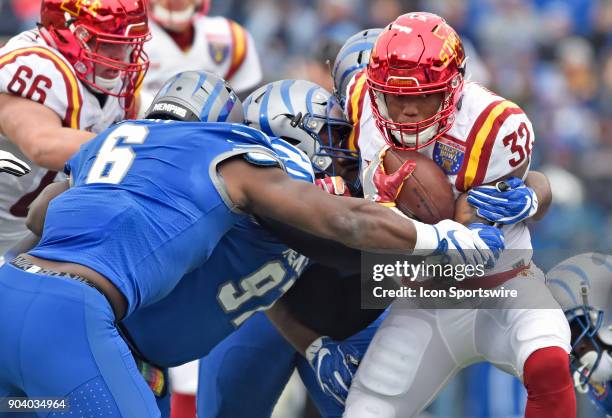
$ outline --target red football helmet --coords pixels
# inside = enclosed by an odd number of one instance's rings
[[[41,12],[41,33],[47,42],[58,50],[72,65],[78,78],[96,92],[126,99],[126,106],[130,102],[148,67],[149,61],[143,49],[144,42],[150,38],[148,26],[147,9],[144,0],[43,0]]]
[[[465,55],[461,40],[455,31],[439,16],[429,13],[420,12],[406,14],[399,17],[380,34],[374,46],[366,71],[372,108],[378,128],[387,142],[393,147],[414,150],[428,146],[449,129],[453,122],[458,99],[463,86]],[[385,95],[424,95],[444,92],[440,107],[434,115],[424,120],[412,123],[399,123],[391,120],[387,107]]]
[[[180,28],[193,21],[196,16],[207,14],[210,6],[210,0],[168,0],[164,1],[156,0],[151,0],[151,18],[165,28],[171,30],[181,30]]]

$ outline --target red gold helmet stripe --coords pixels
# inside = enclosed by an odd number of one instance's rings
[[[43,47],[27,47],[12,51],[0,57],[0,68],[17,60],[20,56],[35,55],[49,60],[53,62],[54,66],[58,69],[62,76],[66,85],[67,93],[67,100],[68,104],[63,122],[64,126],[72,128],[78,129],[80,124],[80,113],[82,105],[82,100],[77,79],[68,64],[67,64],[53,52]]]
[[[225,78],[229,82],[231,82],[231,78],[238,70],[246,58],[247,46],[247,37],[244,28],[234,21],[228,20],[232,38],[232,58],[230,66]]]
[[[461,191],[465,191],[474,185],[480,184],[484,179],[490,156],[497,134],[505,121],[511,114],[522,113],[522,111],[515,103],[505,100],[491,103],[479,116],[468,137],[466,154],[468,158],[464,160],[463,167],[458,175],[456,184]]]

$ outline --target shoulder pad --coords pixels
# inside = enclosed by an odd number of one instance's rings
[[[253,151],[242,154],[245,160],[252,164],[259,166],[270,167],[276,166],[280,167],[278,160],[274,158],[267,154],[254,151]]]

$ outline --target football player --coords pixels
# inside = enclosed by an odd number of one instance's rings
[[[152,393],[138,372],[129,347],[119,335],[115,323],[169,294],[184,275],[205,262],[228,231],[251,214],[264,215],[327,239],[335,240],[354,248],[447,253],[456,248],[476,250],[463,261],[474,265],[494,258],[503,247],[502,235],[494,228],[482,226],[472,230],[449,220],[432,226],[405,219],[382,206],[360,199],[332,197],[316,186],[289,178],[268,137],[255,129],[232,123],[193,123],[218,121],[242,122],[242,105],[228,85],[212,73],[187,71],[171,78],[153,103],[149,116],[156,119],[122,122],[106,130],[82,147],[66,164],[70,182],[52,184],[29,213],[29,228],[42,236],[37,246],[0,267],[0,334],[0,396],[66,397],[71,408],[78,406],[84,415],[101,413],[105,416],[160,416]],[[232,291],[231,285],[223,301],[230,310],[252,294]],[[399,187],[407,174],[387,177]],[[325,217],[311,217],[313,211],[329,214]]]
[[[370,340],[376,325],[345,341],[334,341],[350,336],[377,318],[379,312],[370,313],[356,325],[356,317],[343,322],[351,313],[333,309],[346,303],[336,299],[341,294],[359,308],[359,275],[339,273],[336,269],[311,262],[284,299],[289,311],[319,335],[311,337],[312,345],[319,346],[322,341],[332,355],[325,357],[322,366],[314,364],[319,358],[313,350],[306,350],[311,354],[309,359],[319,373],[312,376],[310,363],[284,340],[274,326],[263,316],[255,317],[223,341],[201,360],[198,390],[198,417],[269,416],[293,370],[297,367],[301,374],[307,376],[305,382],[311,395],[325,416],[341,415],[342,410],[330,396],[335,396],[334,392],[322,393],[316,377],[327,384],[343,384],[335,377],[335,373],[352,373],[357,365],[344,360],[348,355],[355,364],[366,348],[361,346]],[[263,86],[251,94],[245,101],[246,123],[272,136],[281,137],[307,153],[323,187],[333,194],[345,195],[349,188],[354,196],[359,191],[354,188],[358,167],[357,155],[344,147],[351,127],[344,118],[340,107],[332,95],[316,84],[301,80],[282,80]],[[358,252],[354,258],[354,266],[360,264]],[[246,402],[234,402],[237,396]],[[335,367],[347,365],[338,372]],[[253,392],[254,384],[261,388]],[[341,330],[334,322],[342,323]],[[332,337],[321,337],[321,333]],[[347,332],[347,326],[353,330]]]
[[[282,80],[260,87],[245,100],[246,124],[261,130],[270,136],[282,138],[306,154],[317,176],[316,182],[330,193],[340,195],[350,194],[349,188],[355,186],[358,172],[358,156],[353,152],[342,148],[351,128],[344,116],[340,107],[329,92],[314,83],[302,80]],[[264,317],[248,323],[237,335],[227,340],[206,359],[206,364],[211,364],[212,371],[203,373],[206,377],[206,388],[216,393],[220,391],[213,385],[219,371],[219,379],[228,380],[233,371],[231,365],[222,367],[214,359],[225,357],[225,349],[230,350],[233,356],[241,355],[240,350],[243,340],[248,348],[240,363],[245,368],[252,363],[255,368],[267,367],[261,358],[249,357],[249,353],[253,353],[255,344],[262,351],[269,345],[274,345],[273,351],[278,354],[273,358],[277,374],[267,373],[266,393],[259,392],[257,397],[248,402],[250,412],[257,416],[269,414],[287,380],[289,372],[294,368],[293,361],[282,363],[280,358],[297,357],[295,351]],[[169,370],[172,383],[172,417],[194,416],[198,369],[197,362],[191,362]],[[200,416],[242,416],[240,410],[248,403],[234,404],[225,396],[199,396],[206,405],[205,409],[200,408]],[[255,375],[242,368],[241,374],[245,377],[240,386],[234,384],[231,390],[233,394],[245,387],[245,396],[250,392],[250,381],[246,377]],[[288,356],[282,357],[279,352],[287,352]],[[251,335],[260,336],[256,341]],[[282,376],[279,381],[273,376]],[[349,179],[345,185],[343,177]]]
[[[553,267],[546,275],[548,288],[564,310],[572,332],[572,348],[573,356],[572,369],[575,387],[579,393],[587,393],[597,408],[609,416],[612,415],[612,397],[610,393],[612,382],[612,318],[612,302],[610,298],[612,287],[612,256],[598,253],[585,253],[570,258]]]
[[[374,310],[360,311],[360,289],[349,273],[341,274],[335,269],[311,263],[284,298],[292,312],[311,328],[330,336],[314,342],[309,364],[302,356],[296,356],[293,349],[279,335],[278,331],[262,316],[249,322],[218,345],[201,361],[198,391],[198,415],[203,416],[228,417],[245,415],[249,410],[256,416],[269,416],[272,409],[293,368],[297,367],[311,397],[324,418],[342,416],[344,399],[356,364],[344,360],[343,355],[349,356],[354,362],[362,357],[382,317],[370,324],[381,313]],[[308,94],[310,83],[290,80],[286,80],[263,86],[246,100],[247,123],[260,129],[270,135],[282,136],[312,156],[313,166],[317,172],[331,176],[340,175],[350,187],[352,195],[356,195],[354,151],[340,150],[320,137],[328,138],[322,123],[315,125],[315,131],[309,128],[309,123],[290,125],[285,119],[305,115],[304,122],[312,120],[312,114],[325,113],[324,103],[332,101],[312,100],[317,94]],[[333,67],[335,94],[340,103],[344,103],[346,87],[351,78],[367,64],[373,43],[381,29],[368,29],[358,33],[348,39],[338,54]],[[267,388],[253,396],[252,388],[255,384]],[[332,356],[318,357],[321,347],[328,349]],[[320,155],[316,143],[323,144],[326,154]],[[234,403],[235,396],[250,400],[245,403]],[[333,160],[328,155],[335,155],[336,167],[327,165]],[[320,140],[312,144],[311,136],[316,136]],[[262,120],[258,115],[267,115]],[[338,343],[332,340],[346,340]]]
[[[19,179],[0,178],[0,254],[27,234],[25,219],[29,206],[45,186],[62,177],[58,172],[62,170],[67,159],[79,149],[80,145],[114,123],[124,118],[133,101],[134,92],[149,63],[142,47],[149,36],[145,1],[102,0],[91,2],[76,0],[43,0],[41,6],[41,22],[38,28],[21,33],[10,40],[0,51],[0,146],[14,154],[32,167],[32,174]]]
[[[206,355],[214,347],[204,361],[203,374],[205,378],[201,390],[212,391],[213,396],[199,396],[203,405],[198,410],[198,416],[268,416],[295,365],[298,354],[283,338],[264,315],[256,315],[251,319],[246,319],[252,314],[269,306],[291,286],[308,264],[307,259],[291,250],[252,220],[248,220],[228,233],[219,243],[207,263],[184,278],[167,298],[145,308],[127,320],[126,328],[142,355],[159,366],[173,365]],[[245,102],[246,124],[261,129],[273,138],[273,147],[286,164],[288,175],[298,179],[314,182],[311,164],[321,173],[338,174],[347,164],[340,160],[342,138],[347,138],[350,127],[330,93],[314,83],[300,80],[284,80],[265,85],[250,95]],[[170,370],[173,391],[171,409],[172,417],[194,415],[198,368],[195,361]],[[267,281],[272,277],[275,281],[248,300],[242,295],[242,305],[231,311],[219,306],[230,280],[235,289],[243,289],[247,282],[256,286],[255,280]],[[261,390],[253,392],[251,376],[261,382]],[[240,329],[215,347],[217,343],[240,325]],[[242,376],[240,383],[233,381],[234,371]],[[269,275],[281,266],[284,274]],[[233,402],[238,393],[245,402]],[[231,381],[231,390],[226,392],[226,384]],[[351,160],[354,167],[357,161],[354,155]],[[257,372],[263,369],[267,370],[264,376]],[[274,355],[260,356],[263,351]],[[308,152],[308,158],[297,149]],[[177,372],[182,379],[175,379]],[[336,163],[338,171],[331,167]],[[334,184],[342,185],[337,179]]]
[[[211,0],[150,0],[150,24],[152,39],[145,47],[151,64],[143,83],[141,110],[146,110],[150,101],[168,77],[180,71],[193,70],[202,70],[211,71],[221,76],[230,83],[236,92],[241,93],[255,87],[263,78],[259,59],[252,36],[241,25],[227,18],[207,16]]]
[[[531,262],[531,246],[529,232],[524,220],[542,214],[535,191],[526,189],[523,180],[528,172],[534,137],[530,121],[519,107],[473,82],[464,81],[465,59],[461,40],[453,29],[440,17],[429,13],[409,13],[399,17],[380,34],[375,44],[366,70],[356,75],[348,87],[347,112],[354,124],[353,135],[365,167],[362,179],[366,196],[374,196],[382,192],[372,182],[382,171],[382,158],[389,147],[419,151],[434,160],[447,175],[456,195],[470,190],[470,203],[480,202],[479,214],[502,227],[509,248],[517,250],[504,253],[495,268],[479,285],[485,287],[495,287],[504,284],[505,288],[529,287],[515,303],[514,307],[528,306],[529,296],[538,297],[538,305],[551,309],[446,310],[407,309],[396,301],[381,325],[358,369],[346,403],[345,415],[349,417],[372,417],[413,416],[425,408],[449,379],[460,369],[470,364],[485,360],[522,379],[529,394],[525,417],[575,417],[575,398],[567,372],[569,365],[569,330],[564,315],[544,285],[543,275]],[[505,191],[524,196],[519,200],[508,199],[507,209],[517,205],[521,210],[508,217],[490,209],[500,186],[489,186],[505,179]]]
[[[167,78],[178,72],[188,70],[204,70],[213,72],[221,76],[231,84],[235,92],[242,93],[254,87],[262,80],[262,73],[259,59],[252,36],[240,25],[228,18],[208,16],[210,0],[150,0],[150,27],[153,37],[145,47],[150,60],[150,66],[140,91],[140,103],[141,115],[146,111],[155,94]],[[186,366],[176,370],[171,369],[172,387],[177,396],[173,397],[173,417],[178,418],[184,416],[180,410],[195,404],[180,394],[192,387],[192,382],[197,377],[197,368]]]
[[[343,361],[345,350],[356,362],[362,357],[380,319],[373,323],[380,312],[369,310],[367,317],[356,321],[364,313],[347,308],[360,308],[360,287],[355,285],[360,278],[351,276],[350,266],[343,267],[344,275],[336,269],[311,262],[284,299],[292,313],[311,328],[333,337],[326,341],[326,348],[335,345],[323,366],[313,373],[310,365],[280,334],[264,315],[256,316],[214,348],[209,355],[201,360],[198,389],[198,412],[199,416],[222,417],[244,416],[248,411],[257,416],[269,416],[292,372],[296,368],[321,414],[326,417],[340,417],[343,411],[342,386],[348,387],[357,364]],[[272,136],[283,137],[304,151],[310,157],[320,184],[334,194],[359,196],[361,193],[354,150],[346,149],[350,146],[341,132],[346,123],[329,93],[309,82],[292,80],[284,80],[263,86],[245,100],[246,122]],[[347,84],[357,72],[367,64],[373,43],[381,29],[367,29],[349,38],[337,55],[332,71],[335,101],[344,104]],[[328,131],[324,115],[333,115],[334,119],[341,121],[333,131]],[[266,390],[254,396],[252,388],[255,383]],[[322,389],[318,384],[324,381],[326,386],[336,385],[336,391]],[[353,338],[341,345],[332,339],[343,340],[354,334]],[[234,402],[236,396],[250,400],[244,403]],[[339,373],[335,373],[337,365],[345,365]],[[191,379],[193,391],[198,380]],[[309,360],[318,360],[315,351]],[[353,266],[359,264],[358,254]],[[316,123],[310,128],[308,121]],[[289,123],[294,118],[298,123]],[[309,94],[310,90],[318,94]]]

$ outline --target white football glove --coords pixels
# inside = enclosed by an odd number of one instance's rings
[[[31,171],[30,167],[24,162],[19,159],[9,152],[0,150],[0,172],[5,172],[13,175],[19,177],[25,175]]]
[[[491,268],[499,257],[504,248],[504,238],[500,229],[482,224],[473,224],[468,227],[451,220],[444,220],[434,225],[429,225],[415,221],[415,226],[417,230],[417,241],[415,247],[415,253],[422,255],[448,255],[450,264],[483,265],[487,268]]]

